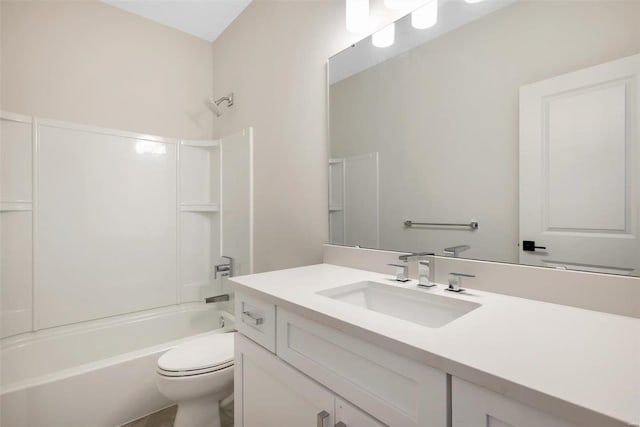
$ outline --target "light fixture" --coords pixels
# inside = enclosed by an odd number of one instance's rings
[[[425,29],[429,28],[433,26],[437,23],[438,17],[438,0],[431,0],[422,6],[411,13],[411,23],[414,28],[419,29]]]
[[[346,27],[349,32],[356,33],[361,33],[366,31],[369,17],[369,0],[346,0]]]
[[[396,24],[392,23],[372,35],[372,44],[377,47],[382,48],[390,46],[394,43],[395,31],[395,25]]]
[[[479,3],[483,1],[484,0],[464,0],[465,2],[470,4]]]

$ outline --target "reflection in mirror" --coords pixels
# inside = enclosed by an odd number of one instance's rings
[[[425,30],[412,29],[409,15],[396,22],[396,41],[390,48],[375,48],[369,37],[329,59],[330,95],[330,243],[409,251],[430,251],[443,255],[444,248],[467,244],[471,248],[457,255],[468,258],[618,274],[640,275],[640,131],[640,2],[635,0],[553,1],[520,1],[471,3],[441,0],[437,25]]]

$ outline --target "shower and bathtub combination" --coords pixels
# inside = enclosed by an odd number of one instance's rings
[[[0,303],[0,424],[4,426],[120,425],[173,404],[156,387],[158,359],[166,351],[197,338],[208,337],[233,330],[232,301],[204,304],[205,297],[226,293],[226,277],[214,277],[213,269],[223,255],[234,259],[232,275],[252,272],[252,132],[249,128],[219,140],[205,141],[177,140],[61,122],[3,112],[0,117],[2,136],[0,148],[0,261],[2,297]]]

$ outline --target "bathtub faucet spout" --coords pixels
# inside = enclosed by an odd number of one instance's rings
[[[225,301],[229,301],[230,297],[229,294],[220,294],[222,295],[218,295],[210,297],[205,298],[205,303],[212,303]]]

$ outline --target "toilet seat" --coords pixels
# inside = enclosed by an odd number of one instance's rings
[[[221,370],[233,366],[233,351],[234,333],[216,333],[192,340],[184,344],[178,346],[167,352],[158,359],[158,373],[163,376],[172,377],[183,377],[200,375]]]

